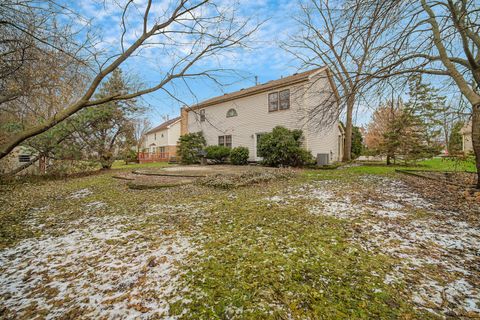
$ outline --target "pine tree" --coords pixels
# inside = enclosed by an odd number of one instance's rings
[[[448,148],[448,152],[450,155],[454,155],[460,153],[462,150],[462,136],[461,132],[460,132],[464,125],[464,122],[460,121],[458,121],[453,125],[449,138]]]
[[[137,105],[135,100],[124,100],[122,101],[112,101],[107,103],[83,110],[76,118],[77,122],[78,136],[86,146],[86,151],[90,157],[96,158],[104,169],[109,169],[113,163],[115,154],[124,153],[134,144],[134,127],[133,116],[141,111]],[[116,69],[112,73],[111,77],[100,87],[99,91],[96,95],[97,100],[107,96],[127,93],[130,89],[120,69]]]
[[[354,159],[358,158],[361,154],[363,150],[363,138],[359,127],[355,126],[354,125],[352,132],[352,145],[351,154],[352,152],[351,158]]]
[[[409,80],[409,99],[405,106],[405,110],[418,118],[419,125],[423,126],[425,142],[429,147],[438,147],[438,140],[441,133],[443,123],[441,116],[447,108],[446,103],[446,97],[439,95],[438,90],[429,84],[422,81],[421,75],[414,75]]]

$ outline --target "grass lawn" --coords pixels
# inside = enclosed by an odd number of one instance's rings
[[[291,179],[232,189],[217,189],[196,184],[156,190],[130,190],[124,182],[111,178],[114,172],[73,179],[0,185],[0,318],[41,318],[54,315],[66,318],[163,318],[167,316],[190,319],[234,318],[239,319],[399,319],[421,319],[436,318],[448,313],[459,316],[480,315],[479,273],[474,252],[480,244],[477,220],[452,224],[452,219],[467,219],[463,217],[449,216],[398,179],[393,166],[362,166],[330,170],[306,170]],[[161,166],[166,164],[129,165],[114,163],[115,172]],[[462,253],[448,247],[452,243],[463,246]],[[437,167],[438,162],[426,162],[424,166]]]
[[[127,169],[148,168],[159,168],[169,166],[168,162],[154,162],[141,164],[137,163],[133,163],[125,164],[125,161],[121,160],[117,160],[112,164],[112,169]]]
[[[463,161],[459,160],[452,160],[437,158],[430,159],[419,162],[418,166],[427,170],[451,171],[463,171],[476,172],[475,162],[472,160]]]

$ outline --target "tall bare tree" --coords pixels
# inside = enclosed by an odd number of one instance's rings
[[[384,69],[388,71],[389,76],[405,74],[418,73],[447,77],[471,105],[472,137],[478,175],[477,185],[480,189],[480,3],[476,0],[422,0],[414,2],[406,1],[399,3],[402,20],[395,35],[396,41],[389,54],[385,56],[383,63]]]
[[[0,148],[0,159],[4,157],[17,146],[29,138],[41,134],[84,108],[104,104],[111,101],[128,100],[159,90],[168,91],[167,85],[175,80],[201,76],[212,77],[218,69],[198,68],[199,61],[209,58],[223,51],[243,45],[244,41],[258,28],[258,24],[253,24],[248,20],[239,20],[233,7],[220,6],[207,0],[180,0],[172,2],[166,10],[159,14],[152,12],[153,0],[148,0],[144,7],[134,5],[132,0],[123,5],[120,21],[122,29],[119,39],[121,50],[108,56],[95,54],[96,70],[80,96],[67,104],[60,110],[40,123],[26,128],[7,140]],[[156,83],[127,94],[120,92],[100,98],[94,95],[102,81],[117,68],[142,51],[153,47],[158,48],[157,54],[173,59],[166,70],[160,76]],[[139,34],[131,41],[127,41],[127,35],[136,34],[135,31]],[[130,30],[128,25],[140,25],[140,30]],[[140,21],[128,21],[129,17],[138,17]],[[10,20],[9,25],[15,25],[15,20]],[[18,7],[12,6],[16,11]]]
[[[134,122],[134,133],[133,133],[137,152],[141,152],[142,146],[144,143],[146,137],[146,133],[152,128],[151,122],[146,118],[139,118],[141,119],[136,119]]]
[[[300,8],[300,14],[296,19],[301,28],[283,47],[301,61],[305,67],[312,67],[327,66],[332,71],[335,82],[339,92],[340,104],[346,115],[346,124],[343,160],[348,162],[351,158],[352,132],[354,110],[361,97],[365,95],[372,85],[370,75],[378,71],[377,62],[383,56],[383,52],[389,41],[387,32],[395,24],[397,7],[393,1],[348,0],[344,1],[314,0],[301,0],[299,4]],[[332,111],[333,105],[323,104],[316,107],[314,113],[328,114],[332,117],[338,117],[338,114]]]

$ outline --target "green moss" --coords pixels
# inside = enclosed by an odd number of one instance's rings
[[[182,278],[183,286],[190,291],[171,305],[171,312],[184,318],[201,319],[223,318],[266,319],[290,318],[371,319],[420,318],[402,294],[403,287],[386,285],[383,281],[395,261],[388,257],[367,252],[348,241],[352,229],[348,222],[324,216],[312,215],[307,212],[309,201],[300,201],[295,205],[273,206],[264,199],[296,184],[311,180],[332,179],[352,179],[365,174],[395,174],[392,168],[376,167],[353,167],[337,170],[310,170],[293,180],[281,180],[230,190],[225,190],[194,185],[154,190],[129,190],[126,181],[111,178],[114,172],[74,179],[7,185],[2,186],[0,221],[0,248],[10,246],[21,240],[46,233],[54,235],[68,232],[67,224],[84,217],[128,216],[132,222],[127,228],[142,231],[141,239],[146,239],[152,247],[159,246],[158,234],[180,232],[190,237],[197,244],[197,251],[181,266],[186,272]],[[172,208],[170,214],[143,216],[159,205],[185,205],[178,209]],[[87,211],[85,206],[94,201],[102,201],[107,205],[93,211]],[[80,189],[88,189],[92,193],[83,198],[76,199],[69,197]],[[167,225],[176,229],[159,231],[159,226]],[[110,245],[122,245],[122,241],[111,241]],[[38,230],[32,227],[44,224],[44,229]],[[194,208],[202,213],[193,213]]]
[[[208,239],[203,245],[202,254],[196,257],[185,279],[192,289],[186,303],[177,302],[171,310],[184,313],[184,318],[206,319],[217,318],[231,318],[236,315],[242,318],[292,318],[296,319],[315,318],[387,318],[410,317],[416,314],[399,293],[399,288],[393,288],[384,284],[383,279],[392,266],[392,261],[384,256],[367,253],[347,241],[348,233],[345,222],[332,218],[308,214],[305,208],[288,206],[272,208],[267,204],[253,199],[251,190],[244,190],[235,201],[222,203],[214,209],[216,213],[204,226],[197,236]]]

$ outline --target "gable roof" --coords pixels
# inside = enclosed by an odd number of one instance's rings
[[[150,134],[158,131],[168,129],[169,126],[175,123],[181,119],[181,117],[176,117],[163,123],[156,127],[155,127],[147,132],[146,133],[146,134]]]
[[[300,73],[296,73],[292,75],[276,80],[269,81],[269,82],[244,89],[205,100],[195,105],[190,106],[188,109],[193,110],[206,107],[224,102],[230,101],[236,99],[241,98],[275,89],[277,88],[295,84],[303,82],[308,80],[310,76],[316,73],[325,70],[329,70],[325,67],[318,68],[307,71]]]

